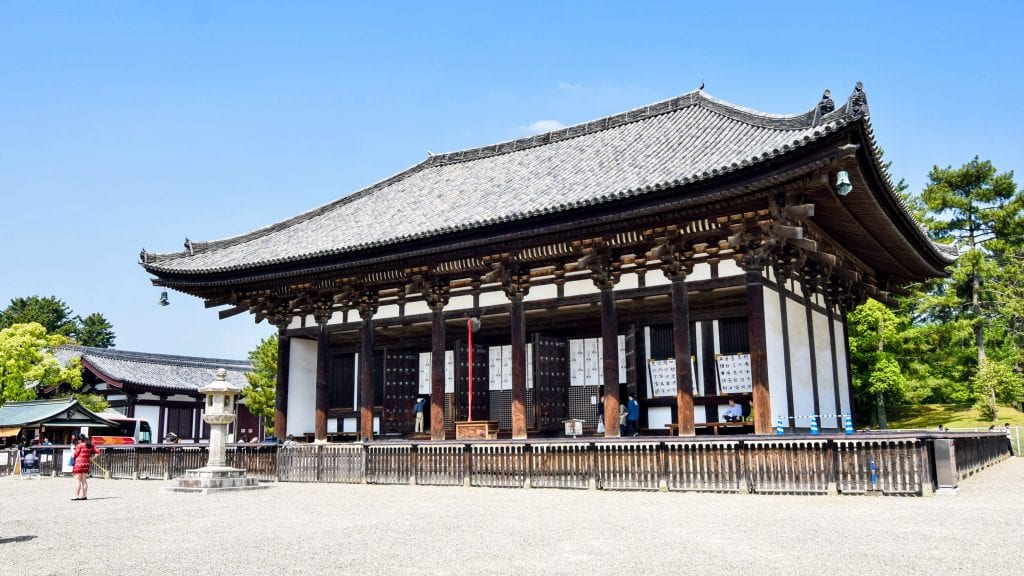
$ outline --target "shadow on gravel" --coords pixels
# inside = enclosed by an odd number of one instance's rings
[[[21,536],[17,536],[8,538],[0,538],[0,545],[12,543],[25,542],[35,539],[38,536],[30,535],[25,535]]]

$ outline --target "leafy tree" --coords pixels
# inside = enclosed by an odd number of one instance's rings
[[[985,326],[982,303],[983,278],[993,276],[997,265],[985,245],[1020,229],[1022,200],[1017,191],[1012,172],[999,174],[989,160],[981,161],[976,157],[959,169],[934,167],[929,174],[930,183],[922,193],[922,199],[935,216],[931,223],[932,232],[941,240],[952,240],[966,248],[952,272],[953,290],[945,292],[947,299],[955,294],[957,301],[951,301],[938,305],[952,318],[969,320],[973,329],[978,366],[986,357],[984,335]]]
[[[109,348],[114,346],[115,337],[112,326],[101,313],[93,313],[83,318],[76,315],[76,322],[78,326],[75,332],[75,338],[81,345],[102,348]]]
[[[107,410],[110,406],[108,401],[102,395],[87,393],[88,394],[76,393],[58,395],[58,397],[72,397],[76,399],[87,409],[93,412],[98,413]]]
[[[869,300],[848,315],[848,327],[851,361],[854,371],[854,390],[860,404],[874,405],[876,409],[875,415],[881,428],[887,427],[885,407],[887,398],[893,401],[901,401],[904,396],[906,381],[897,357],[902,345],[900,338],[903,321],[891,310],[876,300]]]
[[[1008,403],[1019,402],[1024,399],[1024,378],[1008,364],[987,358],[981,365],[972,382],[978,400],[976,406],[984,418],[997,421],[997,402]]]
[[[33,322],[26,324],[16,324],[0,331],[0,401],[19,401],[36,399],[37,389],[67,383],[74,391],[82,386],[81,368],[77,359],[70,362],[63,369],[50,351],[54,348],[69,342],[68,337],[57,334],[48,334],[41,324]]]
[[[278,354],[278,338],[276,334],[261,341],[254,351],[249,352],[249,357],[254,369],[246,375],[249,385],[243,388],[242,393],[249,411],[255,415],[262,416],[265,422],[270,423],[266,427],[268,432],[272,430],[275,412]]]
[[[31,296],[26,298],[20,297],[12,299],[8,307],[0,312],[0,329],[7,328],[16,324],[39,323],[50,334],[57,334],[65,336],[72,336],[76,327],[72,312],[65,302],[53,296],[47,297]]]

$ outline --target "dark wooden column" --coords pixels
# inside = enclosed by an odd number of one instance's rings
[[[374,352],[374,331],[372,318],[377,309],[377,292],[364,292],[360,297],[358,308],[362,324],[361,330],[360,375],[359,411],[360,415],[360,437],[365,440],[373,438],[374,378],[373,362]]]
[[[291,337],[286,335],[285,328],[287,324],[279,325],[278,340],[277,377],[275,395],[275,406],[274,435],[279,439],[284,439],[287,434],[287,422],[290,358],[290,345]]]
[[[449,292],[448,282],[435,281],[426,289],[424,294],[428,305],[432,312],[431,384],[431,399],[430,426],[431,440],[445,440],[444,410],[445,406],[445,345],[446,339],[443,309],[448,302]]]
[[[607,246],[603,241],[597,240],[588,254],[581,259],[578,264],[591,270],[593,283],[600,291],[601,313],[601,328],[603,363],[602,367],[605,411],[605,437],[620,437],[619,418],[619,409],[621,401],[619,393],[618,370],[618,345],[616,300],[613,289],[618,280],[619,272]]]
[[[317,343],[316,378],[315,389],[315,412],[314,435],[316,442],[327,442],[327,415],[329,406],[328,368],[329,360],[328,353],[329,341],[326,317],[319,324]]]
[[[505,263],[502,283],[505,294],[511,302],[510,318],[512,377],[512,439],[527,439],[526,387],[527,375],[525,312],[523,301],[529,289],[529,270],[524,267],[518,267],[514,264]]]
[[[813,406],[812,420],[821,428],[821,412],[818,374],[817,355],[813,317],[813,299],[816,292],[817,276],[812,274],[805,268],[801,277],[801,288],[805,306],[805,319],[808,337]]]
[[[746,306],[753,386],[753,403],[752,410],[755,420],[755,434],[771,434],[775,424],[771,421],[771,404],[766,345],[766,327],[764,305],[763,271],[764,267],[762,258],[752,256],[746,258],[743,264],[746,271]]]
[[[678,417],[678,435],[683,436],[691,436],[695,435],[694,420],[694,405],[692,387],[693,378],[690,358],[691,354],[688,297],[688,290],[685,281],[685,273],[670,276],[672,283],[672,298],[673,336],[677,391],[676,397]]]

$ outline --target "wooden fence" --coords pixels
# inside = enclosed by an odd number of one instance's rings
[[[956,434],[907,433],[897,434],[868,433],[845,436],[752,436],[726,440],[705,438],[569,439],[526,441],[417,442],[391,441],[366,443],[281,446],[269,445],[229,445],[226,462],[264,481],[361,483],[491,487],[736,492],[802,494],[857,494],[918,495],[933,493],[935,475],[932,442],[936,437],[955,439],[956,468],[961,478],[1008,457],[1006,436],[996,433]],[[208,458],[204,444],[105,447],[97,461],[113,478],[178,478],[187,470],[203,466]],[[66,447],[35,448],[41,456],[41,475],[59,474]],[[13,471],[14,452],[0,450],[0,476]]]

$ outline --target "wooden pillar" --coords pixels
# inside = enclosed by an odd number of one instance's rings
[[[431,388],[431,417],[430,426],[431,440],[445,440],[444,408],[445,402],[445,324],[443,312],[444,302],[440,301],[430,302],[432,311]]]
[[[359,411],[360,415],[360,437],[365,440],[373,438],[374,377],[373,363],[374,351],[374,330],[372,322],[373,310],[369,308],[360,307],[360,316],[362,320],[360,363],[359,371],[360,375]]]
[[[327,441],[327,417],[329,406],[328,368],[328,352],[329,340],[326,319],[319,323],[319,329],[317,341],[316,377],[315,392],[315,412],[314,437],[316,442],[323,443]]]
[[[280,326],[278,332],[278,343],[277,376],[275,395],[275,406],[274,435],[279,439],[283,440],[287,434],[287,418],[288,406],[290,345],[291,337],[285,335],[285,328]]]
[[[526,360],[526,346],[525,311],[522,296],[512,296],[511,301],[511,351],[512,373],[512,439],[527,439],[526,386]]]
[[[766,347],[767,343],[765,313],[764,309],[763,266],[756,264],[746,266],[746,306],[753,386],[753,403],[752,410],[755,420],[755,434],[771,434],[775,425],[771,420],[771,404]]]
[[[615,296],[610,284],[605,287],[601,287],[601,325],[603,364],[603,379],[605,398],[605,437],[620,437],[619,416],[620,397],[619,393],[618,370],[618,355],[617,314]]]
[[[805,307],[805,319],[808,338],[812,388],[813,410],[812,421],[817,423],[820,431],[821,425],[821,411],[820,401],[816,344],[813,317],[814,279],[804,274],[801,278],[801,286]]]
[[[685,274],[678,274],[672,277],[672,305],[675,366],[676,370],[678,427],[678,436],[691,436],[695,435],[694,418],[694,405],[692,387],[693,380],[692,367],[690,359],[691,354],[688,299],[688,291],[685,281]]]

